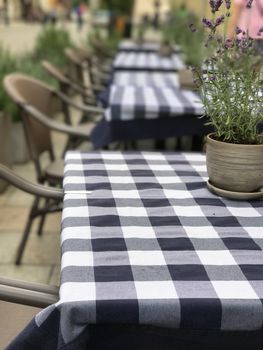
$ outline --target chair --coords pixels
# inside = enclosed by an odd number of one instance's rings
[[[5,77],[4,82],[4,87],[8,94],[20,109],[22,119],[31,157],[35,167],[37,177],[37,181],[41,184],[47,183],[53,186],[61,186],[63,178],[63,171],[64,167],[63,160],[55,160],[54,149],[51,138],[51,130],[53,130],[67,134],[72,138],[85,140],[89,140],[89,135],[93,127],[91,123],[74,127],[66,124],[60,123],[50,118],[52,107],[54,100],[58,100],[68,104],[72,104],[70,100],[61,93],[38,81],[21,74],[12,74]],[[38,228],[38,235],[42,233],[43,227],[47,213],[52,213],[61,210],[61,204],[56,201],[46,198],[44,207],[40,207],[40,197],[36,196],[33,202],[23,236],[17,252],[16,264],[20,264],[24,249],[32,226],[33,220],[37,217],[41,217]],[[48,153],[50,162],[47,166],[43,167],[41,163],[41,157],[43,153]],[[57,111],[61,110],[61,106],[57,101],[56,106]],[[90,111],[89,107],[85,107],[86,110]],[[98,111],[93,107],[92,111]]]
[[[0,277],[0,306],[1,312],[6,314],[4,322],[0,322],[0,332],[2,335],[0,341],[1,348],[5,347],[10,340],[19,332],[24,328],[24,327],[40,309],[38,308],[44,308],[57,302],[59,293],[59,288],[55,286],[27,282]],[[26,192],[42,198],[62,201],[63,197],[63,190],[58,188],[54,188],[32,183],[18,176],[8,168],[0,164],[0,177],[16,187]]]
[[[70,75],[66,73],[52,63],[46,60],[45,60],[43,61],[42,62],[42,66],[49,75],[58,83],[60,91],[69,97],[71,97],[70,96],[72,92],[81,95],[84,104],[92,105],[96,106],[96,100],[94,94],[94,90],[93,90],[89,87],[82,85],[81,81],[78,81],[70,76]]]
[[[99,92],[103,91],[105,88],[105,83],[109,81],[109,75],[103,72],[103,66],[99,60],[97,59],[96,65],[100,65],[101,72],[98,72],[97,68],[94,65],[94,59],[86,53],[82,49],[66,48],[64,51],[65,55],[71,64],[74,73],[77,80],[81,85],[90,87],[93,91],[95,96]]]

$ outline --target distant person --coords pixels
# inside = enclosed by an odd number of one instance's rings
[[[240,38],[247,35],[252,38],[257,40],[257,45],[262,54],[263,52],[263,0],[255,0],[251,1],[245,0],[234,0],[233,5],[233,10],[231,19],[229,24],[228,33],[228,39],[233,39],[236,35]]]
[[[32,10],[32,1],[30,0],[22,0],[20,1],[21,5],[22,13],[22,17],[24,21],[28,21],[29,18]]]
[[[4,19],[5,24],[7,25],[9,24],[8,9],[8,0],[4,0],[3,3]]]
[[[44,22],[45,24],[48,23],[56,24],[57,20],[57,12],[59,4],[59,0],[48,0],[48,8],[46,10],[44,18]]]
[[[160,25],[160,5],[161,5],[159,0],[155,0],[154,3],[155,13],[153,17],[153,26],[156,30],[159,29]]]

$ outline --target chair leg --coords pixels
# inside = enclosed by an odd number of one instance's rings
[[[24,251],[29,235],[32,225],[35,215],[34,215],[36,210],[37,210],[39,202],[39,197],[36,197],[31,208],[30,212],[25,229],[21,240],[18,248],[15,263],[16,265],[20,265],[21,263],[21,261]]]
[[[43,227],[45,222],[47,212],[49,203],[50,203],[49,199],[45,199],[45,204],[44,208],[45,212],[41,215],[40,221],[38,226],[37,235],[40,236],[41,236],[43,231]]]

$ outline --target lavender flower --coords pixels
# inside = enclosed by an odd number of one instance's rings
[[[231,0],[225,0],[226,9],[229,10],[231,7]]]
[[[261,35],[263,32],[263,25],[259,30],[257,34],[258,36],[262,36]]]
[[[253,0],[248,0],[246,6],[247,8],[251,8],[252,6]]]
[[[211,21],[204,17],[203,16],[202,22],[204,25],[205,26],[208,28],[212,29],[213,27],[213,25]]]
[[[238,27],[236,27],[236,33],[238,36],[241,32],[242,34],[242,30]]]
[[[220,24],[224,22],[225,17],[226,16],[222,15],[216,19],[214,26],[215,27],[219,26]]]
[[[211,9],[212,13],[213,13],[217,12],[220,8],[223,2],[223,0],[210,0],[209,2]]]
[[[214,75],[210,77],[210,81],[215,81],[216,80],[216,76]]]

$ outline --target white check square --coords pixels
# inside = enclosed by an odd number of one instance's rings
[[[62,230],[61,237],[61,243],[68,239],[90,239],[91,237],[91,230],[90,226],[77,226],[73,227],[67,227]]]
[[[112,183],[113,184],[134,184],[134,179],[130,176],[109,176],[108,178],[108,182]]]
[[[256,239],[263,239],[263,231],[262,227],[244,227],[244,228],[251,238]]]
[[[94,282],[66,282],[61,285],[60,290],[60,300],[58,304],[69,302],[87,301],[89,300],[93,301],[96,300],[96,287]]]
[[[138,300],[143,299],[178,299],[178,296],[173,283],[172,281],[149,281],[151,282],[143,281],[135,281],[135,286],[137,294]]]
[[[166,262],[162,252],[160,251],[139,251],[135,250],[137,251],[128,251],[131,266],[132,265],[144,266],[161,265],[166,265]]]
[[[205,216],[203,212],[202,211],[199,206],[186,206],[188,207],[180,206],[173,206],[174,211],[177,216],[192,217],[201,217]]]
[[[174,170],[171,165],[167,164],[149,164],[149,168],[154,171],[174,171]]]
[[[198,250],[200,251],[196,251],[203,265],[215,265],[219,266],[230,265],[237,265],[236,261],[228,250],[214,251],[208,251],[204,250],[202,251]]]
[[[258,299],[257,295],[249,283],[250,282],[244,281],[211,281],[215,290],[217,294],[220,299]]]
[[[167,176],[169,177],[161,176],[157,176],[156,179],[159,182],[157,183],[164,184],[173,184],[182,183],[182,179],[180,177],[176,176]]]
[[[198,226],[192,227],[194,226],[184,226],[184,229],[187,234],[189,238],[219,238],[219,236],[215,229],[211,226]]]
[[[231,213],[233,216],[240,217],[260,217],[261,215],[257,210],[251,207],[241,208],[234,207],[228,206],[227,208]]]
[[[146,209],[143,207],[118,207],[116,208],[119,216],[128,217],[148,217]]]
[[[121,227],[123,234],[123,236],[126,238],[138,238],[151,239],[156,238],[155,233],[152,227],[148,226],[123,226]]]
[[[94,264],[93,253],[90,251],[83,251],[85,252],[77,251],[69,251],[64,253],[63,254],[61,260],[61,269],[62,269],[68,266],[93,266]]]
[[[164,189],[163,191],[166,198],[169,199],[184,199],[191,198],[193,197],[191,193],[191,192],[184,190],[180,190]]]
[[[105,167],[107,171],[128,171],[129,169],[127,165],[128,164],[122,163],[124,164],[115,164],[105,163]]]
[[[62,216],[62,220],[66,218],[75,217],[73,218],[80,217],[89,217],[89,213],[88,206],[80,206],[76,207],[67,207],[63,209]]]
[[[113,198],[126,199],[139,199],[140,197],[139,192],[136,190],[112,190],[112,192]]]
[[[123,160],[124,158],[122,154],[117,152],[112,153],[110,152],[105,152],[101,153],[101,155],[102,159],[107,160]]]

